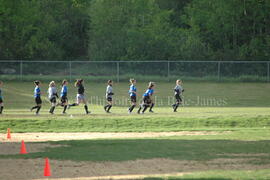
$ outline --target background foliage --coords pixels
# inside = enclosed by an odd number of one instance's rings
[[[264,0],[180,0],[64,0],[0,0],[0,59],[45,60],[163,60],[270,60],[270,0]]]

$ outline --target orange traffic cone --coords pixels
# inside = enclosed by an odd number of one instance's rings
[[[24,140],[22,140],[21,145],[20,155],[21,154],[27,154],[26,148],[25,145]]]
[[[7,128],[7,139],[11,139],[10,128]]]
[[[45,158],[45,165],[44,172],[44,176],[51,176],[50,168],[49,159],[47,158]]]

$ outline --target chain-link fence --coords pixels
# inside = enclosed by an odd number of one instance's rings
[[[44,79],[70,79],[83,78],[97,81],[107,79],[112,79],[118,82],[121,81],[127,80],[132,77],[138,79],[147,81],[152,80],[161,80],[168,81],[176,79],[176,78],[202,80],[228,80],[232,81],[236,80],[243,81],[265,81],[269,82],[269,69],[270,61],[0,61],[0,78],[5,79],[19,79],[23,80]]]

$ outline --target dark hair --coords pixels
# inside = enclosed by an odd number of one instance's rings
[[[113,82],[112,80],[108,80],[107,84],[109,84]]]
[[[62,87],[67,81],[65,78],[62,82]]]
[[[76,87],[82,84],[83,80],[84,79],[77,79],[75,83],[75,87]]]
[[[40,83],[40,81],[39,80],[35,80],[34,83],[35,85],[39,85]]]
[[[136,80],[132,78],[131,80],[130,78],[130,83],[134,83]]]

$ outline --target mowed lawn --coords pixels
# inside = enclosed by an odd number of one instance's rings
[[[270,179],[270,98],[269,94],[270,85],[266,83],[216,83],[184,82],[185,91],[184,95],[185,101],[184,107],[180,107],[177,113],[173,113],[171,108],[174,83],[157,83],[156,92],[156,106],[153,114],[147,112],[143,115],[134,113],[129,115],[127,111],[128,103],[128,83],[116,83],[114,87],[116,104],[112,109],[112,114],[105,113],[103,108],[106,83],[96,83],[86,82],[86,93],[90,102],[89,108],[93,113],[85,116],[83,106],[69,109],[67,115],[61,115],[62,107],[57,107],[55,116],[48,113],[49,104],[46,99],[47,83],[43,83],[42,87],[44,106],[39,116],[35,116],[29,109],[33,104],[33,86],[31,82],[6,82],[3,92],[6,107],[5,112],[0,118],[0,132],[5,133],[7,128],[11,128],[12,132],[150,132],[179,131],[216,131],[222,133],[215,135],[181,136],[159,138],[84,140],[48,142],[54,144],[66,145],[61,147],[47,148],[44,152],[30,153],[22,157],[18,155],[0,155],[0,158],[8,158],[31,159],[48,157],[54,160],[66,160],[90,162],[102,162],[106,161],[117,162],[134,161],[138,159],[148,160],[159,158],[187,162],[195,162],[209,167],[209,169],[187,169],[192,173],[179,177],[162,178],[164,177],[144,178],[149,179],[156,179],[223,180]],[[70,83],[69,88],[69,98],[72,103],[75,99],[76,89]],[[143,93],[148,83],[138,83],[139,97]],[[184,169],[178,170],[185,173]],[[213,167],[212,162],[217,163]]]

